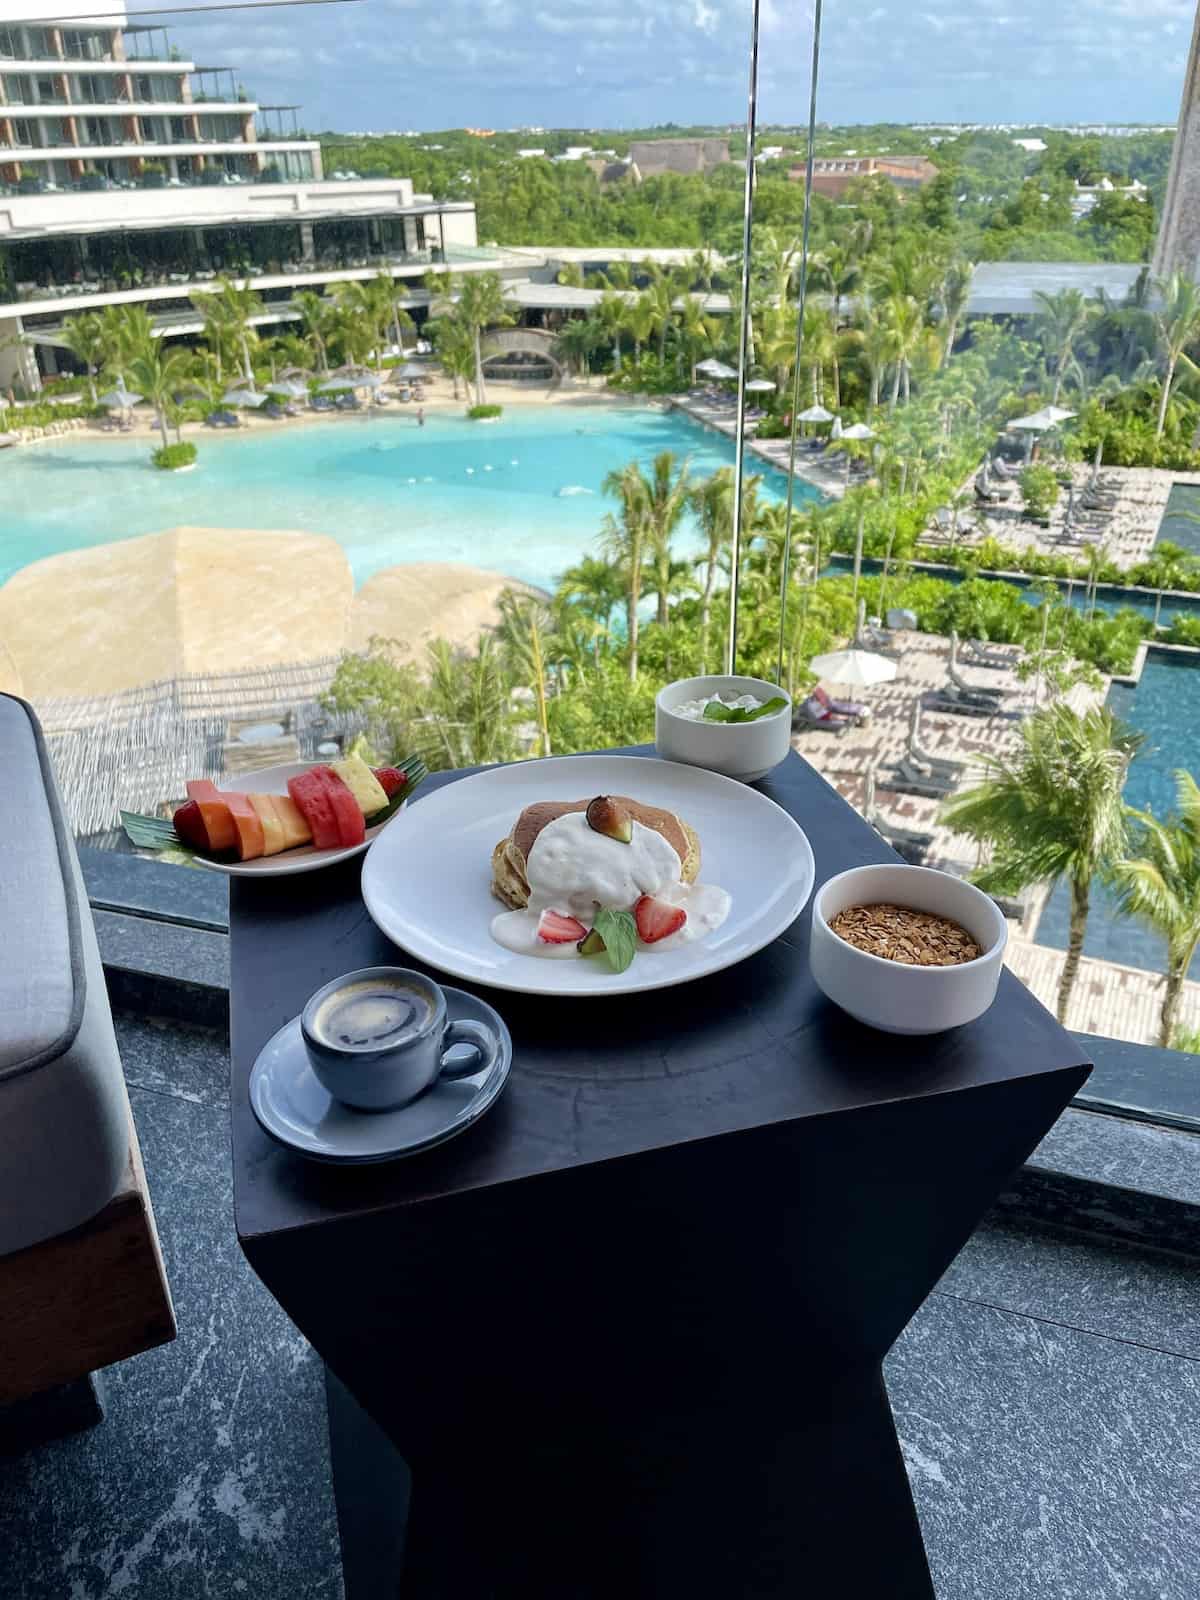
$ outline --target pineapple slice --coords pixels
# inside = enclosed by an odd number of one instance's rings
[[[329,763],[331,769],[351,791],[365,818],[385,808],[389,804],[387,794],[368,765],[359,756],[350,756]]]

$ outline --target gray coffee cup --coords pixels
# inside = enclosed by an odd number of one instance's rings
[[[440,1079],[452,1080],[475,1074],[494,1064],[501,1046],[492,1028],[473,1020],[448,1020],[445,994],[435,982],[416,970],[375,966],[351,972],[322,987],[308,1001],[301,1015],[302,1037],[313,1073],[329,1094],[341,1103],[365,1111],[388,1111],[412,1102]]]

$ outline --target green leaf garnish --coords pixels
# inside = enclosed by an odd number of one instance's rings
[[[365,818],[365,826],[370,829],[389,820],[410,796],[429,773],[424,761],[415,756],[395,764],[406,776],[406,781],[389,800],[387,806]]]
[[[603,907],[597,914],[592,930],[604,943],[603,954],[614,972],[622,973],[630,966],[636,953],[638,940],[635,920],[631,912]]]
[[[751,722],[773,714],[787,707],[788,702],[784,697],[776,696],[754,709],[726,706],[718,701],[709,702],[705,707],[703,720],[733,724]]]

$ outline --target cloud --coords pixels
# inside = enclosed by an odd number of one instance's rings
[[[646,0],[633,12],[625,0],[541,0],[527,11],[514,0],[381,0],[292,7],[282,0],[262,11],[189,15],[184,4],[171,20],[173,38],[192,58],[229,62],[251,93],[266,102],[300,102],[306,125],[338,129],[540,124],[581,127],[679,122],[735,123],[744,118],[749,22],[746,0]],[[1194,12],[1194,0],[924,0],[918,13],[894,0],[877,0],[870,8],[826,8],[817,114],[826,121],[1175,120]],[[812,22],[812,1],[761,0],[760,120],[796,124],[806,118]]]

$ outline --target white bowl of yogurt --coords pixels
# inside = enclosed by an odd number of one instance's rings
[[[764,777],[786,757],[791,747],[792,703],[782,688],[765,681],[743,676],[704,675],[675,681],[660,690],[656,699],[656,749],[662,758],[705,768],[747,783]],[[752,720],[712,720],[710,705],[751,714]],[[753,713],[776,699],[785,703],[775,712],[753,717]]]

